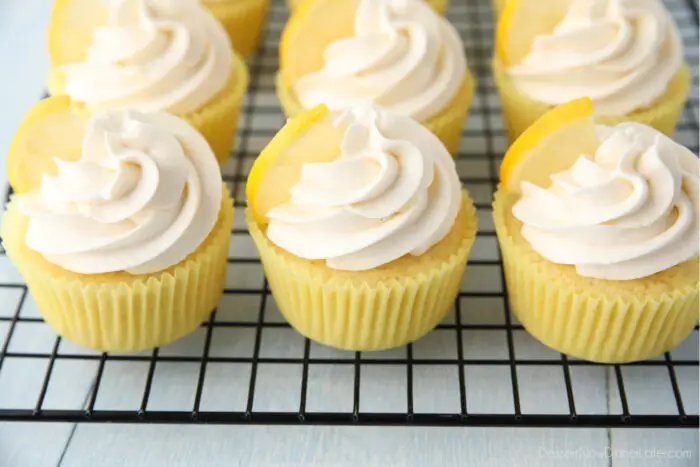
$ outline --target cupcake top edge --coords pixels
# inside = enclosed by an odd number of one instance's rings
[[[87,49],[84,62],[64,64],[60,69],[64,79],[65,91],[74,100],[82,102],[92,111],[117,108],[132,108],[147,112],[162,111],[182,115],[195,111],[212,99],[227,85],[233,64],[231,43],[225,29],[198,0],[111,0],[108,4],[108,23],[93,30],[92,42]]]
[[[177,264],[198,248],[207,237],[217,222],[222,197],[220,167],[206,140],[184,120],[166,113],[144,113],[133,110],[111,110],[97,113],[86,122],[80,156],[76,161],[67,161],[55,158],[58,171],[54,177],[44,173],[39,190],[12,197],[17,209],[29,218],[25,241],[27,247],[39,253],[48,261],[68,271],[84,274],[96,274],[123,271],[136,275],[158,272]]]
[[[521,196],[512,209],[512,215],[523,223],[522,236],[538,254],[555,263],[573,265],[580,276],[609,280],[633,280],[653,275],[698,256],[700,232],[700,165],[696,155],[655,129],[641,124],[627,122],[614,127],[596,126],[600,144],[594,154],[582,154],[569,169],[551,175],[551,185],[547,189],[526,181],[521,183]]]
[[[467,61],[459,34],[451,24],[423,0],[358,0],[354,18],[353,35],[332,41],[323,52],[323,67],[319,70],[303,76],[293,84],[293,90],[302,106],[307,109],[324,102],[331,111],[343,110],[371,99],[384,108],[409,116],[419,121],[425,121],[443,111],[458,93],[467,71]]]
[[[374,269],[406,255],[420,256],[445,237],[452,229],[462,204],[461,186],[453,159],[439,140],[427,129],[408,117],[383,109],[370,102],[345,111],[334,119],[333,126],[343,133],[339,155],[331,161],[305,163],[301,167],[299,180],[291,187],[289,199],[266,213],[269,220],[266,234],[274,244],[298,257],[309,260],[323,260],[330,269],[357,271]]]
[[[527,54],[517,63],[505,69],[518,90],[532,99],[552,106],[585,96],[591,97],[596,115],[621,116],[652,106],[665,94],[671,82],[683,65],[683,44],[675,21],[661,0],[572,0],[563,18],[552,30],[535,37]]]

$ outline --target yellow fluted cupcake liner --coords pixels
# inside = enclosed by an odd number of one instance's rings
[[[234,50],[242,56],[247,57],[256,50],[262,37],[270,5],[270,0],[235,0],[231,1],[215,1],[203,2],[212,13],[223,25],[231,39]]]
[[[639,110],[623,116],[600,116],[595,118],[597,123],[613,126],[624,121],[633,121],[650,126],[672,137],[672,135],[686,100],[691,83],[691,72],[687,65],[684,65],[670,83],[666,93],[651,107]],[[506,131],[511,142],[543,115],[553,107],[546,104],[533,100],[519,91],[505,72],[504,68],[498,59],[494,58],[492,64],[494,80],[500,96]]]
[[[426,0],[426,2],[432,6],[438,13],[444,14],[447,10],[449,6],[449,0]],[[293,12],[304,2],[309,0],[287,0],[287,4],[290,11]]]
[[[218,161],[222,165],[228,160],[236,133],[239,115],[248,86],[249,78],[247,66],[243,60],[236,54],[232,54],[232,69],[228,80],[224,88],[215,96],[196,111],[178,116],[187,121],[204,136],[212,148]],[[65,94],[65,84],[63,74],[55,67],[49,71],[48,84],[48,90],[51,95]],[[83,104],[73,101],[75,105],[85,108]]]
[[[233,204],[229,193],[225,189],[218,221],[210,234],[197,250],[180,263],[162,272],[139,276],[134,276],[124,272],[94,275],[72,273],[46,261],[43,256],[27,247],[24,240],[29,220],[10,203],[4,217],[2,232],[3,243],[8,255],[23,276],[42,316],[63,337],[82,346],[102,351],[132,352],[165,345],[195,330],[211,313],[221,296],[224,286],[231,229],[233,222]]]
[[[468,117],[474,94],[475,84],[472,74],[467,71],[460,89],[449,105],[442,112],[426,121],[421,123],[439,138],[452,155],[457,155],[464,123]],[[304,110],[294,93],[293,89],[285,85],[282,75],[278,73],[276,77],[276,84],[277,94],[286,117],[293,117]]]
[[[698,283],[698,258],[649,277],[630,281],[607,281],[579,276],[573,266],[554,264],[539,256],[520,235],[521,224],[510,213],[517,196],[500,191],[496,194],[493,207],[495,224],[501,249],[511,308],[528,332],[546,345],[560,352],[586,360],[605,363],[620,363],[643,360],[663,353],[675,347],[691,333],[699,318]]]
[[[477,224],[475,208],[465,193],[463,207],[451,232],[439,243],[419,257],[405,256],[393,262],[370,271],[336,271],[326,267],[324,261],[309,261],[298,258],[272,244],[248,211],[246,216],[250,232],[259,251],[272,293],[282,313],[292,326],[305,336],[315,341],[341,349],[363,351],[387,349],[404,345],[421,337],[435,327],[450,310],[458,294],[470,250],[475,239]]]

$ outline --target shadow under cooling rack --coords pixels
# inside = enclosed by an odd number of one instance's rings
[[[499,101],[489,72],[493,45],[493,21],[489,0],[453,0],[448,16],[464,40],[470,67],[479,82],[469,122],[464,127],[457,164],[461,179],[477,204],[480,229],[455,307],[437,328],[422,339],[401,349],[370,353],[342,352],[305,340],[285,322],[269,292],[257,253],[243,221],[243,203],[237,202],[236,226],[232,233],[226,289],[216,311],[195,333],[161,349],[135,354],[106,354],[82,349],[56,336],[42,319],[22,279],[2,251],[0,258],[0,421],[274,424],[579,427],[698,427],[698,328],[678,348],[657,358],[635,364],[606,366],[569,358],[543,346],[529,335],[509,310],[499,252],[491,219],[490,203],[506,144]],[[263,47],[250,61],[251,83],[244,107],[235,148],[223,170],[225,180],[238,200],[243,200],[246,175],[258,153],[284,122],[274,91],[279,35],[288,16],[283,1],[274,1]],[[674,138],[698,153],[698,14],[695,0],[669,0],[664,3],[670,8],[683,36],[687,61],[693,70],[693,89]]]

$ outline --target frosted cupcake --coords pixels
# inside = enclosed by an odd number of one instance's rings
[[[231,40],[233,47],[241,56],[246,57],[256,50],[263,35],[264,28],[270,4],[270,0],[203,0],[204,4],[224,26]]]
[[[463,45],[456,29],[421,0],[341,0],[335,1],[313,0],[292,17],[285,28],[280,46],[280,71],[276,80],[278,94],[285,114],[290,117],[322,103],[335,112],[368,101],[419,121],[439,137],[450,153],[457,153],[463,123],[467,117],[475,86],[468,70]]]
[[[232,200],[221,184],[219,166],[205,139],[185,121],[169,114],[124,110],[100,112],[85,122],[70,106],[68,98],[59,95],[38,103],[27,115],[13,141],[8,158],[8,175],[15,192],[4,215],[2,230],[3,247],[24,278],[43,318],[63,337],[78,344],[102,351],[135,351],[164,345],[196,329],[209,315],[222,294],[233,215]]]
[[[57,3],[53,11],[49,31],[49,48],[52,64],[48,88],[52,95],[68,94],[76,106],[90,113],[108,109],[131,108],[146,112],[163,111],[182,117],[195,127],[208,141],[221,163],[228,158],[236,131],[238,117],[248,82],[247,67],[233,50],[226,32],[219,22],[196,0],[171,1],[159,0],[112,0],[106,5],[98,0],[70,0]]]
[[[659,355],[673,348],[691,333],[699,318],[698,288],[700,221],[700,169],[697,156],[653,128],[634,122],[626,122],[613,127],[593,125],[590,101],[580,100],[559,107],[547,114],[517,140],[506,155],[501,175],[502,183],[495,197],[494,218],[502,254],[512,309],[527,330],[543,343],[560,352],[595,362],[617,363],[641,360]]]
[[[634,121],[648,125],[670,135],[673,131],[687,96],[691,80],[690,70],[684,65],[682,41],[673,19],[660,0],[579,0],[545,3],[533,0],[510,0],[499,20],[496,42],[496,56],[493,63],[494,76],[501,98],[507,131],[512,141],[552,107],[581,97],[592,99],[597,122],[608,125],[614,125],[623,121]]]
[[[412,119],[371,105],[364,105],[347,111],[333,120],[322,105],[292,118],[257,159],[247,183],[249,229],[259,251],[272,293],[283,315],[303,335],[324,344],[344,349],[375,350],[400,346],[417,339],[435,327],[453,306],[475,236],[477,221],[473,204],[461,187],[453,159],[434,135]]]

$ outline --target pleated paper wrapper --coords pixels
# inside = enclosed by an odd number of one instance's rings
[[[649,277],[630,281],[608,281],[579,276],[573,266],[554,264],[539,256],[520,235],[521,224],[512,217],[511,210],[517,196],[499,190],[494,201],[494,219],[502,254],[511,309],[528,332],[550,348],[571,356],[600,363],[621,363],[644,360],[661,354],[675,347],[692,332],[699,319],[698,284],[698,258]]]
[[[228,160],[236,133],[239,116],[249,81],[248,69],[244,61],[237,54],[232,54],[232,69],[225,87],[218,94],[196,111],[178,116],[187,121],[205,137],[215,154],[218,161],[222,165]],[[49,71],[48,88],[51,95],[63,94],[65,90],[63,75],[58,68],[54,68]],[[80,103],[74,103],[81,108],[85,106]]]
[[[265,24],[270,6],[270,0],[234,0],[232,1],[204,2],[207,7],[222,24],[230,37],[234,50],[243,57],[248,57],[257,49],[262,38]]]
[[[426,0],[426,2],[432,6],[438,13],[444,14],[447,10],[450,4],[449,0]],[[287,0],[287,4],[289,9],[293,12],[302,4],[310,0]]]
[[[687,97],[691,82],[691,74],[687,64],[683,66],[671,82],[666,92],[653,106],[622,116],[602,116],[596,117],[596,123],[613,126],[626,121],[638,122],[652,127],[668,135],[672,136]],[[504,68],[498,59],[494,58],[492,62],[493,75],[501,100],[506,131],[511,142],[513,141],[537,120],[552,108],[547,104],[533,100],[519,91],[505,72]]]
[[[456,155],[459,149],[459,144],[461,137],[463,125],[468,117],[474,95],[475,83],[472,75],[468,70],[461,87],[456,95],[446,109],[439,114],[422,123],[427,128],[441,140],[444,145],[452,155]],[[277,94],[286,117],[293,117],[304,110],[295,95],[293,90],[284,83],[280,72],[276,77],[276,84]]]
[[[434,328],[451,309],[458,294],[470,250],[475,239],[477,223],[474,205],[465,194],[463,208],[451,232],[433,248],[420,257],[405,256],[389,264],[370,271],[336,271],[326,267],[324,261],[307,261],[294,256],[272,244],[248,212],[246,216],[250,232],[259,251],[272,293],[281,312],[293,327],[303,335],[322,344],[342,349],[360,351],[379,350],[402,346],[419,338]]]
[[[217,224],[202,245],[182,262],[164,271],[146,275],[134,276],[124,272],[88,275],[69,272],[45,260],[42,255],[26,247],[24,241],[29,219],[18,211],[11,202],[5,215],[2,231],[3,243],[8,255],[21,273],[42,316],[63,338],[85,347],[101,351],[122,352],[133,352],[165,345],[192,332],[209,317],[221,296],[224,286],[231,229],[233,222],[233,204],[229,191],[225,190]]]

